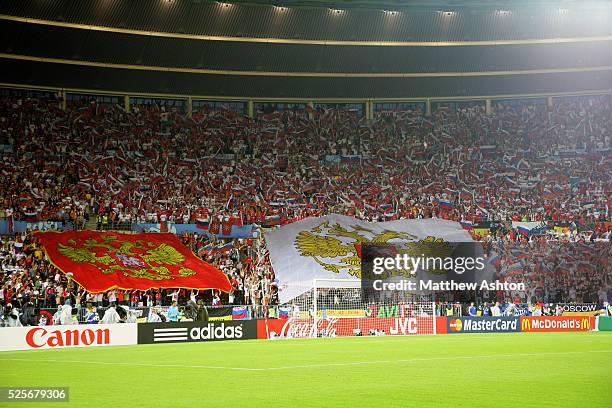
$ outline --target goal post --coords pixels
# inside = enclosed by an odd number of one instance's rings
[[[279,337],[290,338],[325,337],[374,336],[400,335],[436,334],[435,305],[430,296],[410,293],[404,293],[399,297],[381,299],[367,303],[362,297],[361,281],[345,279],[314,279],[312,283],[312,288],[287,304],[287,320],[280,331]]]
[[[337,335],[337,330],[333,330],[333,326],[338,322],[342,323],[338,327],[343,326],[347,321],[340,321],[340,318],[347,319],[361,318],[366,316],[366,312],[361,297],[361,281],[352,279],[313,279],[313,285],[312,310],[313,326],[317,328],[321,326],[327,321],[326,329],[314,334],[318,337],[331,337]]]

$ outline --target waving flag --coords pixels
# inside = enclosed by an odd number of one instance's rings
[[[442,200],[438,200],[438,203],[440,207],[447,210],[451,210],[455,208],[455,205],[451,202]]]
[[[268,227],[281,224],[282,222],[282,216],[280,214],[276,215],[266,216],[264,221],[263,224],[264,226]]]
[[[36,212],[25,212],[24,215],[24,221],[26,222],[33,223],[38,221],[38,213]]]
[[[232,319],[235,320],[243,320],[248,319],[250,318],[249,313],[248,307],[246,306],[242,306],[244,307],[234,307],[232,310]]]
[[[220,289],[227,292],[231,290],[230,282],[221,271],[198,258],[172,234],[152,233],[126,234],[111,232],[80,231],[68,232],[37,232],[36,235],[41,242],[50,261],[63,272],[72,274],[72,279],[91,292],[102,292],[112,288],[144,290],[156,288]]]
[[[483,155],[487,155],[494,154],[497,152],[497,146],[495,145],[482,145],[484,146],[480,146],[480,151]]]
[[[287,319],[289,318],[291,309],[281,307],[278,309],[279,319]]]
[[[208,230],[209,226],[209,220],[207,219],[197,219],[196,222],[196,227],[199,229]]]
[[[545,221],[537,222],[519,222],[513,221],[511,226],[520,233],[525,236],[533,234],[541,234],[547,230],[547,225]]]
[[[488,262],[492,265],[496,267],[500,267],[498,266],[501,265],[502,261],[502,259],[500,256],[496,255],[492,257],[491,257]]]
[[[526,252],[518,248],[513,248],[509,250],[511,251],[510,252],[515,258],[520,259],[528,259],[532,256]]]
[[[207,253],[211,253],[214,247],[215,246],[211,243],[208,244],[202,247],[198,250],[198,256],[202,257],[203,256]]]
[[[521,275],[523,272],[524,266],[523,262],[520,261],[506,267],[501,273],[501,276],[508,276]]]
[[[474,223],[470,221],[460,221],[460,223],[463,229],[468,230],[474,230]]]
[[[372,223],[347,216],[333,214],[321,217],[312,217],[283,226],[276,230],[265,232],[265,237],[272,265],[279,283],[279,301],[283,305],[312,288],[314,279],[331,279],[358,280],[361,275],[361,244],[393,245],[401,247],[405,250],[411,246],[418,245],[431,238],[439,238],[447,242],[473,242],[471,235],[456,222],[436,219],[414,219]],[[491,271],[487,269],[483,274],[482,279],[486,278]],[[438,276],[431,279],[442,279]]]

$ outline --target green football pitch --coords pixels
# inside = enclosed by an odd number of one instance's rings
[[[477,334],[400,337],[366,337],[323,339],[263,341],[259,340],[51,350],[0,353],[0,387],[66,386],[70,388],[70,403],[5,403],[1,406],[86,407],[350,407],[366,406],[395,407],[443,407],[452,406],[475,407],[612,407],[612,332]]]

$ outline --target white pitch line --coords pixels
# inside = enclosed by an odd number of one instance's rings
[[[296,346],[300,347],[304,346],[319,345],[321,342],[330,341],[329,345],[358,341],[359,344],[373,342],[380,342],[382,338],[386,341],[395,340],[399,342],[410,338],[413,340],[421,339],[429,341],[438,339],[442,340],[441,336],[437,336],[433,335],[418,335],[406,336],[402,335],[394,336],[390,335],[386,336],[373,336],[361,337],[357,336],[349,337],[330,337],[318,338],[314,337],[304,338],[281,338],[273,339],[274,344],[286,346]],[[460,335],[454,335],[444,336],[444,341],[453,340],[464,340],[468,335],[470,340],[477,339],[485,339],[489,342],[492,336],[497,336],[498,334],[523,336],[527,335],[544,339],[544,336],[559,335],[568,334],[561,332],[532,332],[528,333],[514,332],[508,332],[506,333],[491,333],[482,335],[477,333],[463,333]],[[575,334],[584,335],[596,334],[594,332],[574,332]],[[240,342],[224,342],[227,346],[234,345],[239,345]]]
[[[386,360],[380,360],[353,362],[335,363],[323,363],[274,367],[255,368],[200,365],[164,364],[142,363],[116,362],[105,362],[99,361],[46,359],[44,360],[20,359],[0,359],[0,362],[5,361],[22,361],[40,363],[48,362],[53,363],[94,364],[103,365],[114,365],[137,366],[156,368],[183,368],[206,369],[214,369],[234,371],[266,371],[285,370],[305,368],[317,368],[382,364],[406,363],[443,360],[455,360],[496,358],[513,357],[546,356],[594,353],[611,353],[612,349],[606,349],[602,350],[573,351],[561,352],[546,352],[495,354],[487,355],[459,356],[421,358]]]
[[[573,354],[595,353],[604,352],[612,352],[612,348],[611,350],[572,351],[566,352],[553,352],[531,353],[498,354],[488,355],[460,356],[439,357],[406,359],[386,360],[378,360],[358,362],[334,363],[289,366],[264,368],[264,370],[277,370],[301,368],[314,368],[342,366],[349,366],[375,364],[382,364],[403,363],[418,362],[442,360],[484,359],[489,358],[524,356],[560,355]]]
[[[5,361],[24,361],[38,363],[50,362],[51,363],[64,363],[83,364],[114,365],[137,366],[157,368],[192,368],[215,369],[227,370],[246,371],[259,371],[267,369],[265,368],[255,368],[233,367],[219,366],[197,365],[167,364],[138,363],[122,362],[109,362],[97,361],[75,360],[46,359],[44,360],[18,359],[0,359],[0,362]]]
[[[330,341],[330,344],[339,344],[345,342],[349,342],[358,341],[358,343],[380,342],[383,338],[387,341],[392,340],[403,341],[409,337],[414,340],[419,339],[427,340],[436,339],[435,335],[432,334],[428,335],[410,335],[412,336],[402,335],[374,336],[362,337],[357,336],[347,337],[327,337],[289,338],[283,338],[271,339],[277,344],[283,344],[283,346],[307,346],[321,344],[319,342]],[[469,339],[492,339],[491,334],[485,335],[479,335],[471,333],[466,333],[459,335],[455,335],[445,336],[444,341],[455,339],[465,340],[466,336],[470,336]],[[504,334],[522,334],[519,332],[509,332]],[[535,332],[529,334],[539,334],[541,333],[536,332]]]

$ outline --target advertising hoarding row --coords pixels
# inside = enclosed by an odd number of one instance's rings
[[[449,334],[462,333],[484,333],[507,332],[556,332],[579,331],[589,331],[595,329],[595,316],[523,316],[519,317],[447,317],[447,331]]]
[[[562,303],[557,305],[562,307],[562,316],[595,316],[600,314],[605,313],[604,308],[597,304],[593,303]]]
[[[347,337],[359,335],[366,336],[375,331],[385,335],[412,335],[435,334],[435,330],[433,326],[433,321],[431,317],[410,317],[360,318],[352,317],[317,319],[316,322],[312,319],[297,318],[269,320],[257,320],[257,338],[263,339],[268,338],[301,338],[324,337]]]
[[[137,324],[86,325],[46,326],[42,327],[38,326],[0,328],[0,351],[48,349],[82,347],[92,347],[122,345],[132,345],[137,344]]]
[[[521,317],[521,332],[557,332],[580,331],[589,331],[595,329],[595,316],[558,316],[550,317],[542,316],[536,317],[533,316],[529,317]]]
[[[6,351],[105,346],[191,342],[257,339],[257,324],[255,320],[239,320],[237,321],[224,321],[132,324],[47,326],[17,327],[0,328],[0,351]]]
[[[181,322],[169,324],[165,323],[146,323],[138,325],[138,344],[151,344],[212,341],[257,339],[256,320],[239,320],[237,321],[220,321],[198,322]]]
[[[520,317],[449,317],[447,320],[447,333],[451,334],[458,333],[483,333],[487,332],[491,333],[496,332],[519,332],[521,329]]]
[[[519,317],[438,317],[434,329],[431,317],[365,318],[354,317],[318,319],[316,320],[300,318],[194,322],[93,325],[13,327],[0,329],[0,351],[27,350],[143,344],[152,344],[280,338],[304,338],[321,337],[366,336],[375,332],[387,335],[404,335],[517,332],[560,332],[596,330],[596,318],[592,316],[525,316]],[[599,325],[608,330],[612,327],[612,318],[608,318],[603,325],[601,316]]]

